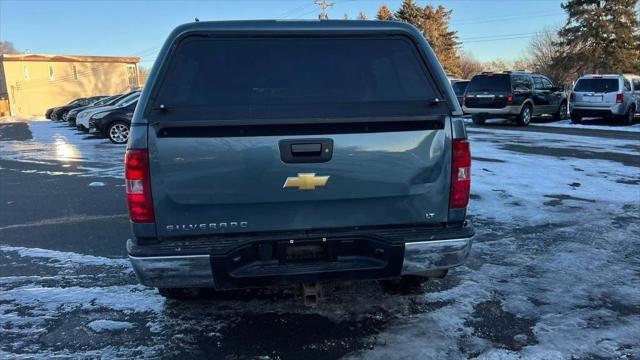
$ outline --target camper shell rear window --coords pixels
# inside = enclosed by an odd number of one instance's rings
[[[431,104],[434,98],[442,98],[432,80],[414,43],[407,36],[361,37],[212,37],[194,35],[182,39],[171,53],[168,63],[157,79],[146,112],[155,121],[254,120],[351,118],[356,117],[415,116],[440,115],[449,112],[445,103]]]

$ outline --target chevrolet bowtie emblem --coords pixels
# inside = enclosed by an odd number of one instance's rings
[[[288,177],[285,182],[282,188],[296,187],[300,190],[314,190],[318,186],[325,186],[328,181],[329,176],[315,176],[315,173],[299,173],[297,177]]]

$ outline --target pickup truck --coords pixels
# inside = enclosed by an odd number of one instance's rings
[[[469,199],[471,157],[461,109],[437,58],[423,36],[411,25],[389,21],[225,21],[189,23],[176,28],[164,43],[134,112],[125,159],[126,194],[134,237],[127,242],[127,252],[140,283],[157,288],[163,296],[180,298],[189,289],[208,288],[218,290],[351,280],[392,280],[406,285],[446,275],[447,270],[463,263],[470,251],[474,229],[465,217]]]

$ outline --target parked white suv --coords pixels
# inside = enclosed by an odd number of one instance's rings
[[[579,78],[575,84],[570,97],[570,107],[571,119],[573,123],[580,123],[583,117],[596,117],[617,118],[623,120],[624,124],[629,124],[633,123],[634,116],[640,109],[640,76],[636,75],[610,74],[605,75],[585,75]]]

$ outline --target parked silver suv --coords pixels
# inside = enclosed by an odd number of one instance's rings
[[[640,76],[634,75],[612,74],[605,75],[585,75],[579,78],[574,87],[570,99],[570,105],[571,119],[573,123],[580,123],[583,117],[598,117],[617,118],[622,120],[626,124],[632,124],[636,112],[640,110]]]

